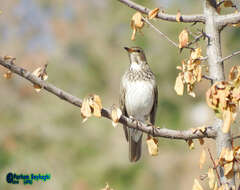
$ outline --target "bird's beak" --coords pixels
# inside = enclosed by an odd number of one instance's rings
[[[127,47],[124,47],[124,49],[128,52],[132,52],[132,49]]]

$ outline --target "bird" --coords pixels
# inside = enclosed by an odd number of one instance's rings
[[[124,116],[130,117],[142,122],[150,122],[153,126],[155,123],[156,115],[157,111],[158,99],[158,90],[154,73],[151,70],[147,62],[145,54],[142,48],[138,47],[134,47],[128,48],[129,47],[123,47],[128,53],[130,62],[129,66],[127,70],[122,77],[120,84],[120,108]],[[124,133],[129,145],[129,158],[130,162],[135,162],[139,160],[141,156],[141,152],[142,140],[143,132],[136,129],[129,128],[123,124]]]

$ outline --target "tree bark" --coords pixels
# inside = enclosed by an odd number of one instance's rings
[[[220,27],[217,21],[217,19],[218,15],[214,6],[213,7],[215,0],[204,0],[204,14],[206,19],[205,24],[205,31],[208,37],[208,42],[206,51],[207,57],[208,55],[209,74],[212,79],[214,79],[213,82],[219,81],[223,81],[225,79],[224,74],[224,67],[223,62],[221,62],[222,58],[221,45],[220,31]],[[223,120],[216,118],[214,127],[215,125],[217,132],[216,144],[217,154],[219,158],[221,152],[223,148],[228,148],[232,149],[231,140],[231,133],[223,133],[222,130]],[[218,169],[220,177],[221,183],[224,184],[228,184],[230,187],[233,186],[235,187],[235,182],[234,175],[232,178],[228,179],[224,176],[224,172],[223,167],[219,167]]]

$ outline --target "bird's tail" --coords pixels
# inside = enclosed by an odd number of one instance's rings
[[[142,138],[142,131],[140,135],[136,140],[135,134],[130,134],[129,137],[129,159],[131,162],[135,162],[139,160],[141,156],[141,152]],[[136,131],[131,131],[131,129],[130,128],[131,133]]]

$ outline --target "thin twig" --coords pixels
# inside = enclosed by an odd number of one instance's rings
[[[217,168],[216,164],[213,158],[209,148],[208,147],[208,152],[210,156],[210,158],[213,164],[214,168],[215,171],[219,181],[220,187],[222,185],[219,174]]]
[[[119,121],[119,123],[120,123],[129,127],[132,128],[136,129],[156,137],[161,137],[173,139],[180,139],[184,140],[204,138],[215,138],[216,136],[216,131],[214,127],[209,126],[206,128],[206,132],[203,133],[199,131],[195,133],[194,134],[192,129],[180,131],[181,130],[174,130],[163,128],[161,128],[138,121],[137,123],[135,119],[132,119],[123,115],[122,115]],[[38,78],[33,75],[28,71],[20,67],[10,63],[10,61],[7,61],[0,57],[0,65],[1,65],[34,84],[37,84],[50,93],[53,94],[61,99],[74,105],[78,107],[82,107],[82,100],[60,89],[49,83]],[[111,115],[111,111],[105,108],[102,108],[101,113],[102,117],[112,120]]]
[[[219,61],[219,63],[223,62],[233,57],[233,56],[240,55],[240,50],[238,51],[237,51],[223,58]]]
[[[163,37],[176,47],[178,48],[178,44],[173,41],[167,36],[157,28],[150,22],[148,21],[149,20],[143,17],[142,18],[144,21],[145,22],[150,26]]]

